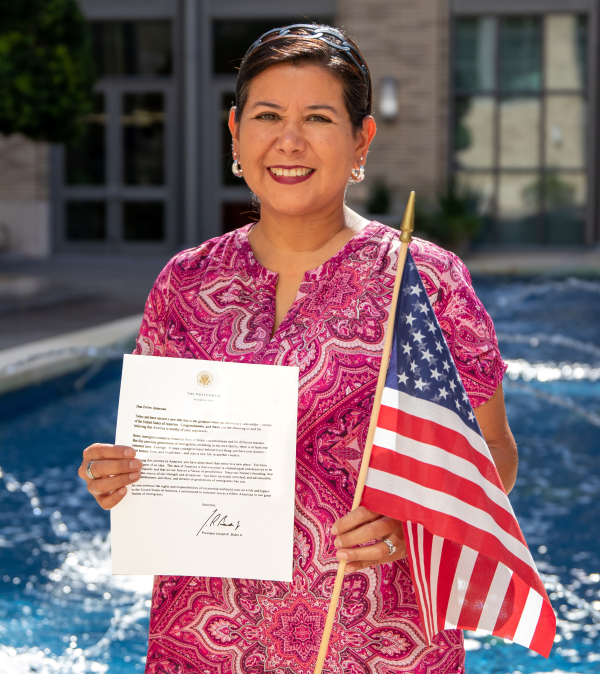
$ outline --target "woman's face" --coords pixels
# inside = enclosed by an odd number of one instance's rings
[[[343,98],[342,84],[323,68],[311,65],[280,64],[270,67],[252,80],[243,114],[238,124],[234,122],[235,108],[231,111],[229,123],[233,138],[234,151],[239,161],[248,185],[261,201],[262,210],[288,216],[327,213],[343,203],[344,193],[352,169],[358,167],[361,155],[365,159],[369,144],[375,133],[375,123],[372,117],[367,117],[358,135],[353,128]]]

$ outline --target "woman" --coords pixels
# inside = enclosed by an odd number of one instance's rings
[[[349,559],[339,618],[334,630],[325,669],[336,672],[464,672],[462,634],[454,629],[439,634],[431,648],[425,645],[406,557],[401,523],[360,507],[349,514],[376,386],[397,258],[394,230],[362,218],[343,204],[348,181],[361,181],[368,149],[377,129],[371,113],[371,84],[368,70],[357,47],[345,34],[326,27],[297,26],[269,32],[251,47],[240,67],[229,123],[233,140],[234,173],[242,175],[261,203],[260,221],[178,254],[161,273],[150,294],[137,343],[138,354],[300,367],[294,561],[292,584],[222,578],[156,577],[153,594],[147,672],[312,672],[338,560]],[[499,354],[492,322],[474,293],[467,270],[456,256],[417,238],[410,248],[507,491],[513,487],[516,474],[516,448],[505,417],[501,380],[505,369]],[[102,507],[111,509],[122,499],[128,485],[140,478],[141,463],[131,448],[96,444],[86,448],[80,474]],[[92,460],[93,481],[84,473]],[[394,555],[383,538],[397,548]]]

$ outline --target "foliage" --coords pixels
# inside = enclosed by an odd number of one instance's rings
[[[421,207],[417,209],[415,216],[416,229],[443,246],[455,250],[464,244],[468,244],[479,233],[482,223],[477,207],[479,198],[477,194],[468,190],[460,189],[454,181],[450,181],[445,191],[439,195],[435,203],[428,208]]]
[[[92,89],[95,77],[89,28],[75,0],[0,0],[0,132],[4,134],[21,133],[34,140],[66,142],[77,137],[84,130],[81,118],[92,110]]]
[[[455,129],[454,148],[456,153],[457,152],[470,148],[472,144],[472,134],[470,128],[464,124],[464,117],[468,114],[471,107],[471,99],[458,99],[456,103],[456,115],[457,123]]]
[[[523,189],[522,195],[526,204],[534,209],[538,209],[542,199],[544,196],[547,207],[551,209],[561,208],[573,206],[576,199],[576,189],[574,185],[563,180],[553,172],[549,172],[542,177]]]
[[[366,205],[368,213],[373,214],[378,214],[383,215],[389,213],[391,204],[391,193],[389,187],[383,179],[379,178],[373,182]]]

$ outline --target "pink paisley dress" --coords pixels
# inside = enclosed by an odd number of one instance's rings
[[[259,265],[248,242],[249,225],[175,256],[160,275],[149,295],[135,353],[159,356],[300,367],[295,508],[294,570],[292,583],[220,578],[157,576],[154,581],[146,673],[261,674],[312,674],[337,565],[330,529],[334,521],[350,510],[369,420],[382,352],[397,259],[397,231],[372,221],[325,264],[306,273],[294,303],[272,338],[277,275]],[[347,575],[324,669],[336,674],[389,674],[396,672],[443,674],[464,672],[464,651],[461,631],[451,630],[440,633],[430,648],[425,643],[408,566],[405,559]],[[411,245],[411,251],[473,406],[479,406],[491,397],[505,372],[491,320],[473,291],[468,270],[456,256],[418,238]]]

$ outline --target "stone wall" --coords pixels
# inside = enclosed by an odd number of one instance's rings
[[[357,42],[370,68],[374,90],[374,107],[378,128],[368,159],[364,184],[349,189],[348,200],[351,206],[366,198],[374,177],[384,178],[392,190],[394,197],[394,210],[401,211],[409,190],[414,189],[420,198],[432,198],[444,185],[447,173],[448,129],[449,1],[443,0],[338,0],[337,25],[344,28]],[[395,121],[386,123],[378,112],[381,78],[394,77],[398,86],[399,113]]]
[[[50,254],[50,240],[48,190],[48,146],[43,143],[36,143],[16,134],[8,137],[0,135],[0,248],[2,252],[8,250],[34,257],[44,257]]]

